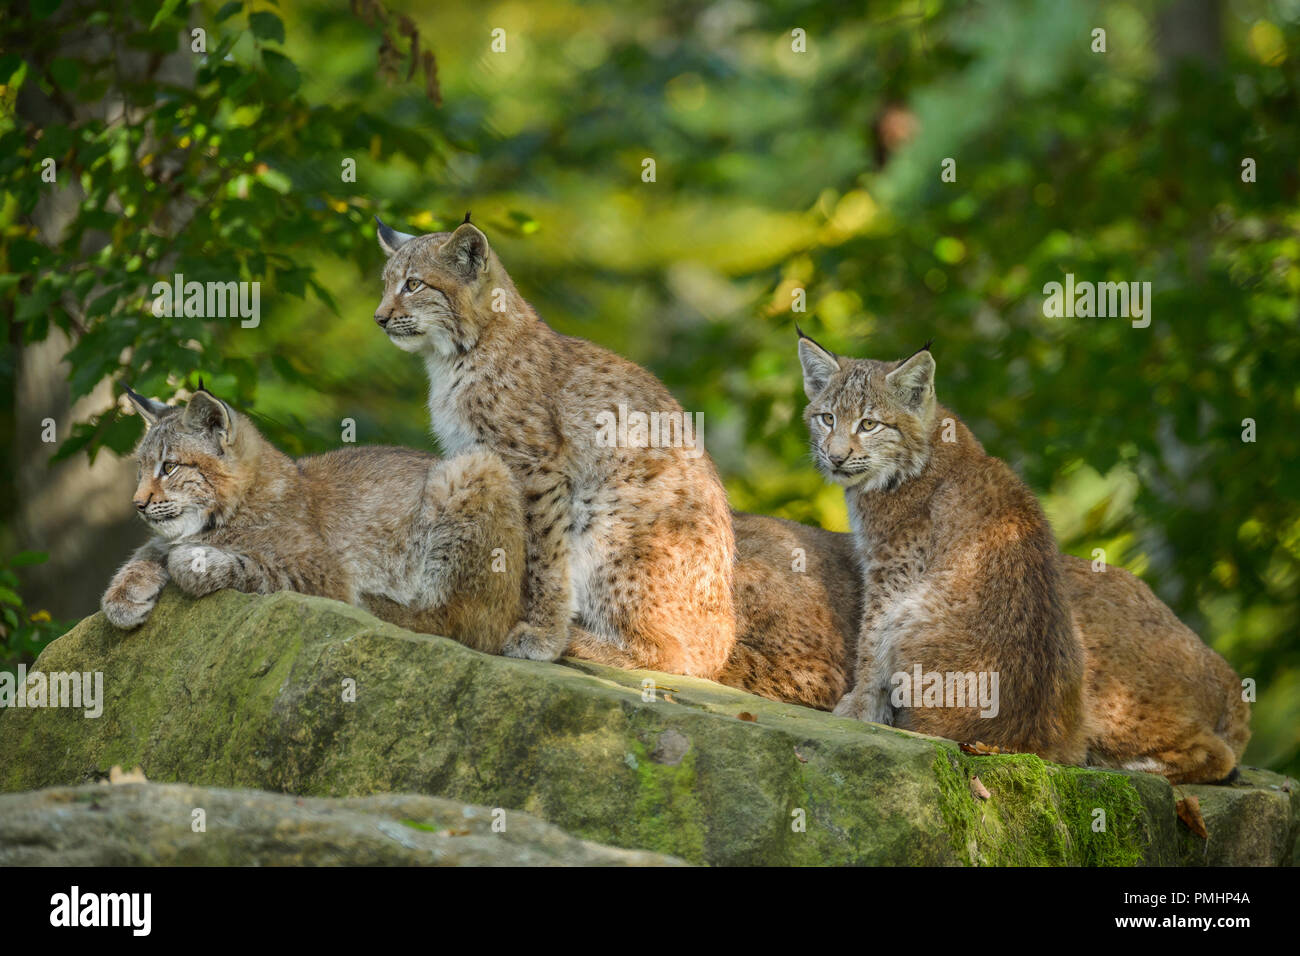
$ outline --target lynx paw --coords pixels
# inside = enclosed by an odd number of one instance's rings
[[[185,593],[200,598],[230,585],[230,571],[237,561],[232,555],[219,549],[203,545],[180,544],[171,549],[167,558],[167,570],[171,577]]]
[[[876,693],[856,689],[844,695],[833,711],[833,715],[891,726],[894,722],[893,717],[893,710],[886,693]]]
[[[125,630],[136,628],[147,619],[168,579],[167,573],[161,565],[150,562],[136,561],[125,566],[116,574],[102,598],[101,607],[106,617],[115,627]]]
[[[508,636],[502,651],[503,656],[539,661],[553,661],[559,658],[565,649],[567,635],[561,635],[557,638],[530,624],[522,622],[515,626]]]
[[[852,719],[862,719],[861,697],[853,690],[844,695],[836,705],[832,712],[834,716],[844,717]]]

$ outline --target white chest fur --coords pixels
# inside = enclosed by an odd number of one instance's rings
[[[437,437],[445,455],[450,456],[463,452],[476,443],[478,439],[459,410],[458,389],[453,372],[453,360],[439,355],[432,355],[425,360],[429,381],[428,406],[432,431]]]

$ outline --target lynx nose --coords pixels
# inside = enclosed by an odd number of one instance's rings
[[[828,460],[834,468],[839,468],[847,458],[847,455],[840,455],[828,454]]]
[[[391,317],[391,315],[386,315],[379,312],[375,312],[374,319],[381,329],[385,328]]]

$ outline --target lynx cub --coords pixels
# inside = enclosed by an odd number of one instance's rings
[[[1174,784],[1219,782],[1231,778],[1250,738],[1249,707],[1243,697],[1241,680],[1223,658],[1199,639],[1142,581],[1118,566],[1096,571],[1083,559],[1063,554],[1061,566],[1066,592],[1082,634],[1086,674],[1085,700],[1088,717],[1088,764],[1163,774]]]
[[[801,333],[798,344],[808,402],[805,417],[816,463],[828,479],[845,487],[851,523],[864,569],[864,608],[854,687],[836,707],[835,713],[963,741],[978,741],[1064,763],[1082,764],[1086,752],[1083,701],[1084,656],[1060,578],[1058,549],[1036,499],[1004,463],[985,454],[975,437],[934,399],[934,360],[926,348],[900,363],[838,358]]]
[[[410,237],[379,224],[379,244],[388,257],[376,320],[395,345],[424,359],[430,382],[429,407],[434,433],[450,454],[480,442],[505,460],[523,492],[527,534],[525,611],[504,649],[509,656],[552,661],[568,648],[593,660],[713,678],[723,668],[735,639],[732,524],[724,489],[689,420],[665,387],[649,372],[589,342],[560,335],[545,324],[519,294],[484,236],[468,219],[453,232]],[[620,428],[613,442],[606,424],[627,421],[630,415],[651,416],[670,425],[649,436]]]
[[[498,654],[519,613],[523,561],[522,512],[513,480],[497,457],[479,449],[444,462],[413,450],[381,447],[348,448],[294,461],[271,446],[248,419],[202,389],[182,409],[151,401],[127,389],[148,428],[137,449],[140,476],[133,504],[155,534],[115,575],[101,601],[107,619],[122,629],[143,623],[169,579],[190,595],[202,596],[226,587],[256,593],[290,590],[333,598],[365,608],[386,620],[414,630],[451,636],[479,650]]]
[[[738,639],[718,681],[774,700],[830,710],[850,688],[861,612],[861,577],[851,536],[778,518],[735,512],[733,516],[737,552],[735,594]]]

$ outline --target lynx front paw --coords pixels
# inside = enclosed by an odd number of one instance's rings
[[[856,689],[844,695],[833,711],[833,715],[891,726],[893,726],[893,710],[887,694]]]
[[[125,630],[133,629],[145,621],[155,605],[159,594],[168,581],[167,571],[160,565],[151,562],[137,561],[124,566],[113,579],[101,600],[101,607],[106,617],[115,627]]]
[[[167,571],[183,591],[195,597],[201,597],[232,585],[231,572],[237,564],[235,557],[226,552],[209,546],[180,544],[171,549],[167,558]]]
[[[501,653],[505,656],[538,661],[554,661],[560,657],[567,645],[567,634],[555,636],[551,635],[533,625],[521,622],[515,626],[507,638]]]
[[[833,715],[853,719],[863,719],[862,712],[861,697],[854,691],[850,691],[843,696],[832,711]]]

